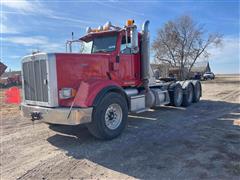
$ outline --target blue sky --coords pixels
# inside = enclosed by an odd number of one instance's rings
[[[49,52],[58,52],[65,51],[65,41],[71,38],[71,32],[74,32],[76,38],[84,34],[87,26],[96,27],[103,25],[106,21],[110,21],[114,24],[122,27],[127,19],[134,19],[139,28],[145,19],[149,19],[150,23],[151,41],[156,37],[157,29],[161,28],[166,21],[174,19],[182,15],[191,15],[195,21],[205,25],[205,29],[209,32],[218,32],[224,35],[223,46],[217,49],[211,47],[208,51],[212,54],[209,59],[212,69],[216,73],[240,73],[240,67],[239,63],[240,59],[239,24],[239,1],[233,1],[229,0],[223,1],[208,1],[204,0],[200,1],[165,1],[128,1],[120,1],[114,0],[106,1],[102,1],[52,0],[1,0],[1,58],[3,62],[9,66],[12,70],[16,70],[20,69],[20,65],[21,57],[32,52],[34,50],[38,49]]]

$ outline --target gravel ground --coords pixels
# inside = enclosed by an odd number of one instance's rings
[[[136,115],[129,115],[129,121],[128,126],[124,132],[119,138],[109,141],[102,141],[94,139],[84,126],[71,126],[49,125],[42,123],[33,124],[27,119],[21,117],[18,106],[1,103],[1,179],[76,179],[132,179],[136,178],[147,179],[239,179],[240,175],[240,108],[239,104],[240,100],[240,76],[217,76],[216,80],[203,82],[203,96],[201,101],[187,108],[162,107],[154,110]]]

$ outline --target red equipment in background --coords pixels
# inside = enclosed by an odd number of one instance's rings
[[[20,104],[21,101],[20,90],[18,87],[13,87],[9,88],[9,89],[5,91],[5,100],[4,98],[5,103],[14,104]]]
[[[0,76],[4,73],[7,68],[6,64],[5,66],[1,61],[0,64]]]

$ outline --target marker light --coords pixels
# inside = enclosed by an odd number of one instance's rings
[[[134,24],[134,20],[130,19],[126,21],[126,26],[132,26]]]
[[[90,33],[92,31],[91,27],[87,27],[86,29],[86,33]]]
[[[105,23],[103,27],[104,32],[105,31],[109,30],[111,26],[112,26],[110,21],[109,21]]]
[[[103,26],[99,26],[98,28],[99,32],[103,30]]]

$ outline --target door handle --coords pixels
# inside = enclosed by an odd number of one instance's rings
[[[118,54],[116,57],[116,63],[119,63],[120,61],[120,56]]]

